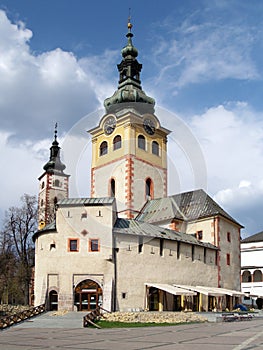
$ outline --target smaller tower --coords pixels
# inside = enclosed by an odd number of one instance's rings
[[[56,203],[60,200],[68,197],[68,180],[70,175],[65,174],[64,171],[66,167],[61,161],[60,156],[60,149],[59,144],[57,140],[57,124],[56,122],[54,133],[54,139],[50,148],[50,158],[48,162],[43,166],[44,172],[39,178],[38,214],[39,229],[44,228],[48,224],[53,222],[55,218],[55,209]]]

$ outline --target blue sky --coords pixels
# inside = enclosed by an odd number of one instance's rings
[[[234,0],[138,1],[120,1],[52,0],[17,0],[0,1],[0,145],[0,158],[5,169],[1,181],[0,214],[11,205],[15,205],[24,192],[37,194],[37,179],[47,158],[55,122],[59,123],[60,138],[68,140],[77,131],[82,132],[81,138],[86,139],[85,131],[100,118],[86,116],[101,107],[105,98],[112,95],[117,86],[118,75],[116,65],[121,59],[120,51],[127,41],[125,37],[128,13],[131,8],[134,38],[133,42],[139,51],[138,61],[143,64],[142,85],[147,94],[155,98],[157,105],[161,108],[160,117],[162,124],[172,130],[170,142],[170,167],[179,179],[175,187],[171,181],[170,193],[203,187],[233,216],[246,227],[243,236],[262,231],[261,215],[263,206],[263,101],[262,97],[263,45],[263,4],[261,0],[239,1]],[[82,156],[78,163],[79,184],[78,195],[89,196],[87,163],[88,159],[88,148],[84,142],[79,144]],[[197,142],[203,157],[206,169],[201,171],[202,181],[197,180],[198,164],[193,164],[196,154],[189,154],[187,143],[189,136]]]

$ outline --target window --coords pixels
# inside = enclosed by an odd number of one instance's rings
[[[122,140],[120,135],[118,135],[114,137],[113,142],[113,150],[116,150],[121,148],[122,146]]]
[[[41,187],[42,190],[45,186],[45,184],[43,180]]]
[[[149,177],[147,180],[146,178],[145,186],[145,190],[146,200],[154,198],[153,197],[153,184],[151,179]]]
[[[227,265],[230,265],[230,254],[227,254],[226,257]]]
[[[163,254],[164,240],[162,239],[160,239],[160,256],[163,256]]]
[[[103,141],[100,146],[100,156],[102,156],[108,153],[108,145],[106,141]]]
[[[262,272],[259,270],[255,270],[253,274],[253,282],[262,282]]]
[[[145,137],[143,135],[139,135],[138,138],[138,148],[145,150],[146,150],[146,146]]]
[[[177,259],[180,259],[180,242],[177,242]]]
[[[125,292],[120,293],[122,294],[122,299],[126,299],[127,293]]]
[[[42,198],[41,200],[41,206],[45,205],[44,204],[44,200]]]
[[[53,186],[57,187],[61,187],[60,182],[58,179],[55,179],[53,183]]]
[[[143,237],[140,236],[139,239],[138,249],[138,253],[142,253],[143,247]]]
[[[192,245],[191,250],[191,256],[193,262],[195,258],[195,247],[196,246]]]
[[[204,248],[204,263],[206,263],[207,257],[207,250],[205,246]]]
[[[87,212],[85,211],[81,213],[81,219],[86,219],[87,217]]]
[[[231,233],[229,232],[227,232],[227,241],[230,242],[231,242]]]
[[[111,197],[115,197],[116,186],[115,181],[114,179],[111,179],[110,184],[110,195]]]
[[[242,277],[242,283],[251,282],[252,280],[251,272],[247,270],[243,272]]]
[[[152,143],[152,154],[154,154],[158,156],[159,156],[159,146],[158,142],[154,141]]]
[[[69,239],[68,242],[68,251],[73,252],[78,252],[79,250],[79,248],[78,239]]]
[[[99,240],[97,239],[90,239],[89,244],[89,251],[94,252],[98,252],[99,250]]]
[[[196,235],[198,240],[202,240],[203,238],[203,231],[197,231],[197,234]]]

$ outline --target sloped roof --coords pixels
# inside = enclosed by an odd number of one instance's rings
[[[198,240],[192,235],[179,232],[144,222],[133,219],[128,220],[128,219],[119,218],[117,219],[113,229],[113,234],[118,234],[142,236],[154,238],[161,238],[171,240],[185,242],[183,243],[193,244],[214,249],[218,249],[213,245],[206,242],[202,242]]]
[[[110,205],[114,202],[115,198],[113,197],[103,197],[99,198],[66,198],[61,200],[57,203],[59,207],[64,206],[76,206],[81,205],[85,206],[94,205]]]
[[[185,221],[190,221],[205,218],[207,217],[220,215],[240,226],[243,227],[221,207],[203,190],[197,190],[181,193],[168,197],[151,200],[147,202],[141,213],[137,216],[137,220],[146,221],[150,223],[159,222],[166,220],[177,219]]]
[[[43,234],[47,234],[47,233],[56,231],[56,223],[54,220],[52,223],[48,224],[42,229],[40,229],[33,234],[32,239],[34,243],[37,237],[38,236]]]
[[[262,231],[258,233],[257,233],[246,238],[241,240],[241,243],[260,242],[262,241],[263,243],[263,231]]]

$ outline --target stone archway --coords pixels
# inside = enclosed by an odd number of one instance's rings
[[[75,288],[74,291],[74,305],[76,306],[78,311],[89,311],[93,310],[97,307],[102,305],[102,297],[103,295],[101,286],[96,282],[90,279],[86,279],[78,284]]]

